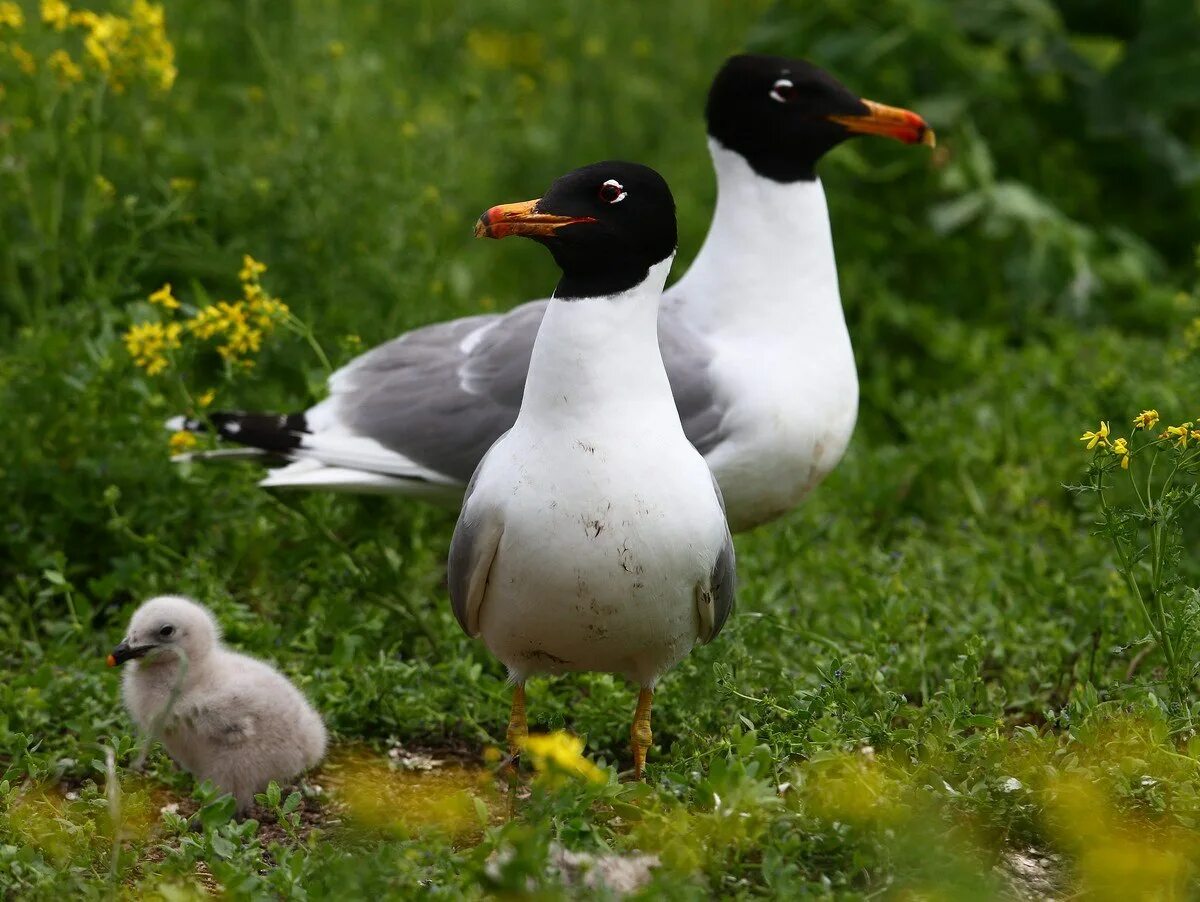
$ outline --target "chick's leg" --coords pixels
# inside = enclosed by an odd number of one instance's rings
[[[640,691],[636,710],[630,733],[634,765],[634,779],[639,781],[642,777],[647,752],[653,742],[653,736],[651,728],[651,708],[653,696],[653,690],[644,686]]]

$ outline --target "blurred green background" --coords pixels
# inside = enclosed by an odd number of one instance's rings
[[[1079,432],[1156,405],[1172,423],[1194,415],[1197,224],[1200,211],[1200,10],[1186,0],[847,0],[828,2],[281,2],[170,0],[164,11],[178,75],[171,88],[92,69],[78,28],[57,30],[23,0],[21,26],[0,25],[0,760],[10,815],[30,783],[69,786],[97,800],[94,765],[107,741],[132,734],[101,661],[137,602],[156,592],[185,591],[214,606],[232,642],[280,662],[303,683],[342,740],[478,748],[501,739],[508,705],[500,665],[459,633],[446,604],[442,567],[455,512],[373,498],[272,496],[255,489],[253,468],[173,468],[160,422],[211,387],[218,407],[295,410],[319,399],[326,372],[301,340],[276,336],[249,373],[228,371],[213,354],[153,378],[133,367],[120,338],[129,325],[157,315],[145,299],[166,281],[190,304],[234,295],[243,253],[270,264],[263,283],[313,329],[336,364],[408,327],[509,306],[552,289],[554,264],[537,246],[473,242],[472,222],[490,204],[533,196],[569,167],[621,157],[656,166],[672,184],[680,216],[680,275],[703,240],[716,194],[701,115],[709,81],[727,54],[747,50],[802,56],[830,70],[861,96],[919,111],[939,133],[935,152],[860,138],[822,162],[845,304],[863,386],[860,425],[846,462],[800,511],[739,539],[740,612],[719,642],[697,652],[663,685],[649,805],[715,819],[701,772],[755,813],[745,835],[709,831],[702,855],[670,855],[656,892],[870,892],[944,886],[949,898],[1002,892],[1012,849],[1052,850],[1058,890],[1097,879],[1055,825],[1048,796],[1000,791],[1022,730],[1071,752],[1075,724],[1131,713],[1157,724],[1153,668],[1131,665],[1143,633],[1085,507],[1061,487],[1082,477]],[[545,865],[550,838],[580,849],[646,847],[646,836],[599,818],[591,798],[548,801],[474,844],[371,840],[378,873],[339,846],[293,860],[260,849],[222,857],[213,839],[172,845],[165,864],[136,864],[142,845],[120,863],[119,880],[187,880],[204,860],[230,892],[328,893],[353,876],[364,893],[422,878],[442,887],[559,887]],[[911,763],[919,827],[833,817],[769,799],[796,766],[866,745]],[[609,676],[547,682],[530,694],[533,722],[587,734],[589,753],[621,761],[632,694]],[[109,866],[102,825],[55,852],[8,817],[0,868],[6,892],[73,893]],[[1193,768],[1171,771],[1174,793],[1160,798],[1101,755],[1086,770],[1120,812],[1163,829],[1194,826],[1200,780]],[[1164,733],[1151,727],[1136,760],[1179,769]],[[517,848],[515,871],[488,875],[487,854]],[[64,47],[86,70],[76,83],[49,62]],[[153,775],[185,795],[190,784],[156,756]],[[1161,886],[1195,886],[1181,864]]]

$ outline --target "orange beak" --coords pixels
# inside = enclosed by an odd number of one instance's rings
[[[113,654],[109,654],[106,658],[106,663],[108,667],[112,667],[117,666],[117,662],[116,658]]]
[[[590,217],[576,217],[542,213],[536,210],[541,198],[523,202],[493,206],[482,215],[475,226],[474,237],[502,238],[514,235],[535,236],[550,236],[563,226],[596,221]]]
[[[869,100],[862,100],[870,112],[864,115],[829,116],[830,120],[842,125],[852,132],[862,134],[882,135],[909,144],[922,144],[932,147],[936,146],[936,137],[934,132],[920,116],[910,111],[877,103]]]

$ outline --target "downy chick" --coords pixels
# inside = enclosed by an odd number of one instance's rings
[[[141,730],[161,740],[173,760],[201,780],[211,780],[216,787],[233,795],[242,815],[271,780],[283,782],[314,766],[324,756],[327,735],[321,718],[300,691],[286,677],[262,661],[231,651],[221,644],[219,627],[207,608],[181,596],[159,596],[144,603],[133,615],[126,636],[107,658],[110,667],[129,662],[123,678],[123,698],[128,711]]]

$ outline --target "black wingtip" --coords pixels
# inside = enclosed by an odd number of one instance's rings
[[[308,431],[305,415],[301,413],[289,414],[255,413],[236,411],[214,411],[204,420],[192,417],[178,416],[167,421],[167,428],[173,431],[186,431],[203,434],[213,431],[222,439],[246,446],[280,454],[285,454],[300,446],[302,435]]]

